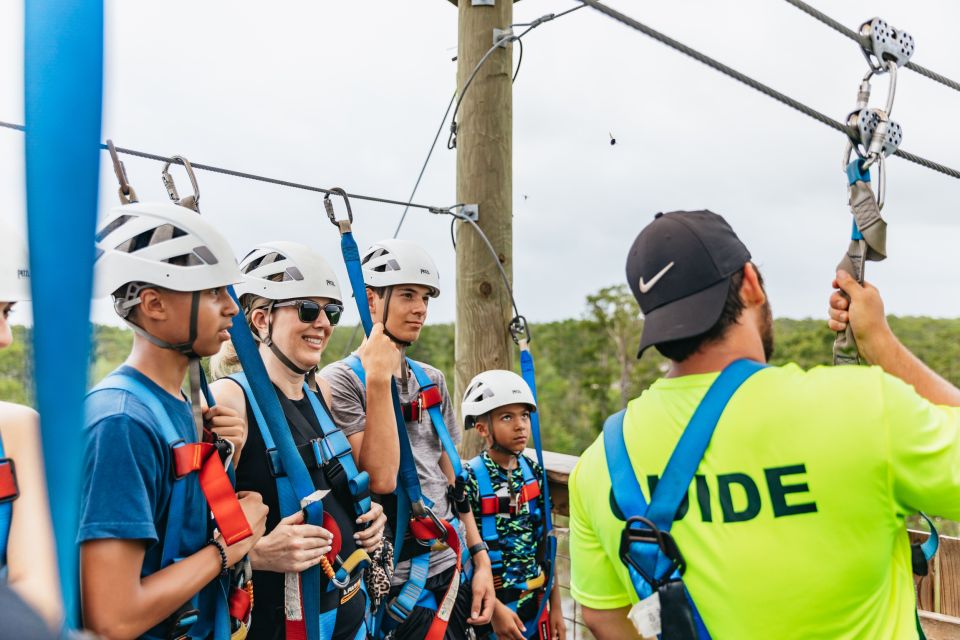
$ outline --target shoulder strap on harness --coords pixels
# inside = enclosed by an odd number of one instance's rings
[[[679,581],[685,564],[669,533],[676,513],[708,446],[719,419],[732,396],[747,379],[766,366],[749,360],[738,360],[727,366],[710,387],[681,436],[654,491],[650,504],[646,503],[626,447],[623,432],[624,410],[610,417],[604,427],[604,447],[614,500],[627,520],[621,543],[621,558],[627,565],[638,596],[642,599],[672,582]],[[684,596],[692,607],[693,619],[685,622],[679,637],[710,638],[709,633],[684,587]],[[664,615],[664,625],[669,623]]]

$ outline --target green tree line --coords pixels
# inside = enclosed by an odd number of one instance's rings
[[[606,416],[624,407],[628,400],[638,395],[666,370],[666,361],[652,348],[639,360],[635,357],[642,325],[638,306],[625,286],[607,287],[588,297],[578,318],[532,325],[531,351],[535,353],[545,448],[576,455],[594,440]],[[889,321],[895,332],[923,361],[952,382],[960,386],[960,319],[938,319],[923,317],[889,317]],[[833,335],[821,319],[776,319],[775,324],[776,348],[773,364],[793,362],[805,368],[830,364]],[[32,376],[29,328],[16,325],[14,346],[0,352],[0,399],[29,404],[32,400]],[[90,365],[91,384],[97,382],[125,359],[133,336],[127,329],[98,325],[94,326]],[[408,351],[411,357],[429,362],[447,372],[454,371],[454,328],[451,323],[426,326],[419,341]],[[343,357],[359,343],[360,333],[345,325],[334,332],[324,357],[326,363]]]

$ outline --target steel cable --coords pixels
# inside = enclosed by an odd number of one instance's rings
[[[860,38],[858,32],[846,26],[801,0],[785,0],[785,1],[850,39],[860,43]],[[960,91],[960,83],[957,82],[913,62],[908,62],[905,67],[954,90]]]
[[[655,30],[650,27],[595,0],[577,0],[604,14],[738,81],[850,137],[855,132],[844,124],[714,59]],[[899,148],[894,155],[924,167],[944,174],[960,180],[960,171],[905,151]]]

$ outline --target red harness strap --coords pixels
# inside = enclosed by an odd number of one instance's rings
[[[462,570],[461,553],[461,541],[456,529],[449,521],[442,520],[444,531],[439,531],[435,522],[429,517],[419,518],[415,517],[410,520],[410,534],[419,540],[442,540],[456,555],[455,571],[443,600],[438,605],[437,612],[424,640],[443,640],[456,600],[460,585],[460,575]]]
[[[419,422],[423,413],[429,409],[442,403],[442,395],[439,389],[436,385],[431,385],[422,389],[418,395],[415,401],[408,403],[402,403],[401,408],[403,416],[406,421]]]
[[[9,458],[0,458],[0,503],[5,502],[11,502],[19,497],[19,489],[16,476],[15,466],[13,460]]]
[[[517,504],[512,507],[508,498],[500,496],[483,496],[480,498],[481,508],[481,515],[487,516],[491,515],[504,514],[516,515],[519,511],[519,506],[535,500],[541,496],[539,483],[535,481],[522,486],[517,498]]]
[[[192,472],[198,472],[199,484],[217,523],[218,528],[227,545],[231,545],[252,535],[252,530],[243,512],[233,486],[228,477],[215,446],[209,443],[190,443],[173,448],[175,473],[178,479]]]
[[[234,588],[229,598],[229,611],[231,617],[244,623],[249,622],[249,617],[252,605],[252,599],[251,595],[246,589]]]

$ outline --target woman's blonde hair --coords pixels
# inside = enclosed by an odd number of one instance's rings
[[[242,367],[232,340],[228,340],[222,344],[219,351],[210,358],[209,368],[212,379],[216,380],[240,371]],[[252,315],[255,310],[266,307],[276,301],[270,299],[249,294],[240,297],[240,304],[244,319],[250,329],[255,341],[259,343],[261,338],[252,323]]]

